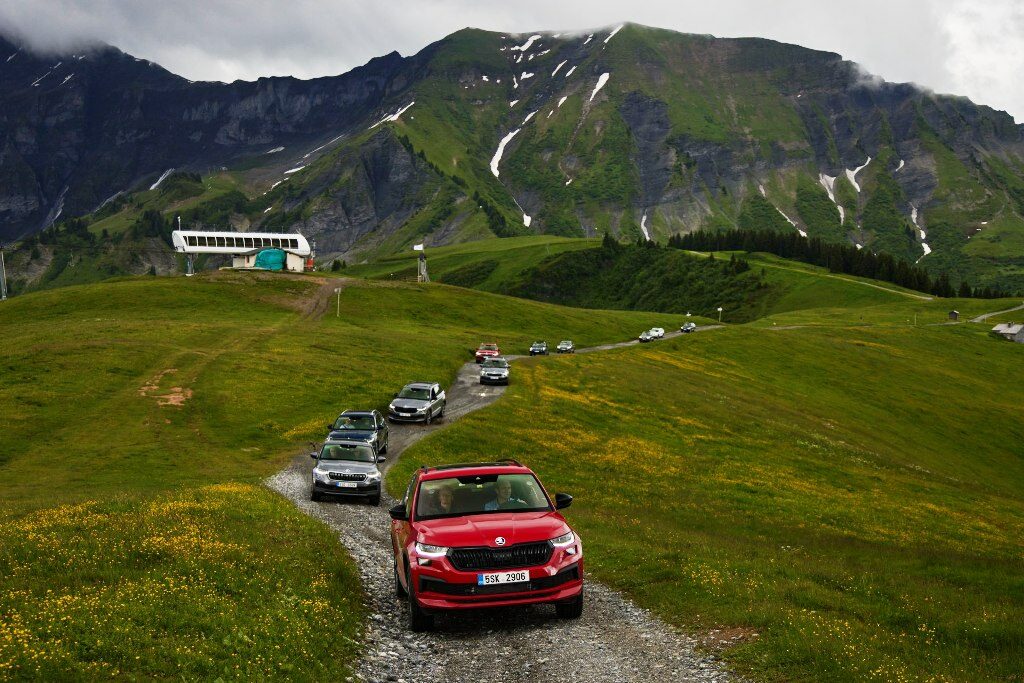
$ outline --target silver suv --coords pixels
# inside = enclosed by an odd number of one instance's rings
[[[375,447],[360,440],[327,440],[320,450],[309,453],[316,462],[311,474],[310,497],[314,502],[330,496],[366,497],[371,505],[379,505],[381,493],[381,473],[376,465],[385,461],[384,456],[379,456]]]
[[[424,382],[417,382],[406,385],[400,392],[396,394],[389,406],[387,418],[393,422],[423,422],[430,424],[433,420],[442,418],[446,405],[446,394],[438,383]]]
[[[479,378],[480,384],[502,384],[506,385],[509,383],[510,367],[508,361],[504,358],[498,357],[488,359],[484,361],[481,367]]]

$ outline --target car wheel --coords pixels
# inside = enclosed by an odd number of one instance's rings
[[[406,574],[407,584],[407,592],[409,607],[409,626],[412,631],[419,632],[430,630],[433,626],[434,621],[433,616],[423,610],[418,604],[415,597],[415,588],[411,579],[411,575],[408,571]]]
[[[439,419],[443,419],[444,417],[445,412],[446,408],[446,402],[441,404],[442,405],[437,417]]]
[[[393,564],[393,571],[395,588],[395,592],[397,597],[402,598],[406,597],[407,593],[404,587],[401,583],[399,576],[397,565],[397,560]]]
[[[313,501],[319,501],[322,499],[321,498],[320,494],[316,491],[311,489],[310,494],[310,500]]]
[[[368,501],[371,506],[379,506],[380,502],[380,494],[375,494],[377,495],[372,495],[368,497]]]
[[[583,592],[581,588],[579,595],[571,601],[563,603],[556,603],[556,614],[559,618],[566,619],[577,619],[581,617],[583,609]]]

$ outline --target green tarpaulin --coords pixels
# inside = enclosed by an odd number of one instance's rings
[[[266,249],[259,252],[254,263],[254,267],[274,271],[279,271],[284,270],[286,261],[286,256],[285,252],[279,249]]]

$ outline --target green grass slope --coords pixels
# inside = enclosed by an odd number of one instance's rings
[[[413,378],[449,381],[480,340],[498,340],[510,351],[524,350],[534,338],[575,338],[580,345],[618,341],[656,323],[669,328],[678,317],[624,312],[580,311],[442,286],[221,273],[190,278],[136,278],[24,295],[0,305],[0,323],[8,340],[0,354],[0,406],[0,676],[4,678],[321,678],[340,674],[356,649],[363,610],[355,567],[330,533],[260,485],[345,407],[383,406],[394,390]]]
[[[883,314],[864,322],[861,308],[826,325],[776,328],[741,326],[691,335],[662,344],[577,357],[520,361],[515,381],[502,401],[417,444],[388,476],[390,490],[400,491],[416,464],[516,457],[540,472],[551,491],[568,491],[577,497],[569,515],[583,536],[589,570],[671,622],[689,630],[725,629],[741,638],[724,656],[759,680],[1013,680],[1024,667],[1024,521],[1021,405],[1024,387],[995,380],[1016,374],[1023,347],[992,340],[973,325],[916,327],[887,321]],[[931,309],[932,320],[941,320],[941,302],[907,303]]]

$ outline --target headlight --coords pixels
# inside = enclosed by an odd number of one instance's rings
[[[377,472],[366,474],[366,481],[379,481],[381,477],[381,473],[378,470]]]
[[[427,544],[416,542],[415,548],[418,555],[429,558],[441,558],[445,556],[448,550],[448,547]]]
[[[394,412],[396,412],[394,404],[392,403],[393,404],[389,404],[389,411]]]
[[[328,473],[317,469],[316,469],[313,470],[313,475],[316,480],[325,482],[329,480]]]
[[[563,548],[573,545],[575,541],[574,533],[571,531],[549,541],[554,547]]]
[[[418,408],[414,411],[417,413],[421,413],[425,412],[426,408],[427,407],[421,407],[423,408]]]

